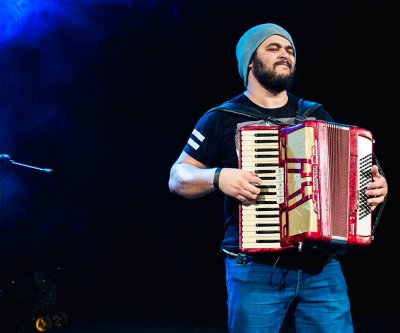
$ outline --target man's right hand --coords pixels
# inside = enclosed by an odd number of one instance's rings
[[[262,184],[262,181],[255,173],[235,168],[223,168],[220,173],[219,183],[219,187],[222,192],[230,196],[235,198],[240,201],[244,204],[252,204],[259,194],[261,190],[256,186]]]

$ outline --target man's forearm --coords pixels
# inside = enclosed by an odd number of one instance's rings
[[[170,177],[169,182],[169,188],[171,192],[179,195],[189,199],[193,199],[201,197],[210,193],[214,191],[215,189],[213,184],[214,176],[216,169],[214,168],[201,168],[185,163],[176,163],[171,169]]]

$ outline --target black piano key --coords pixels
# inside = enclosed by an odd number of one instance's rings
[[[256,206],[255,211],[279,211],[279,208],[271,208],[267,207],[263,208],[257,207]]]
[[[278,240],[275,240],[271,239],[273,240],[256,240],[256,243],[280,243],[280,242],[279,238]]]
[[[254,158],[274,158],[278,157],[277,155],[273,155],[261,154],[258,154],[254,155]]]
[[[259,174],[270,173],[275,173],[275,170],[274,169],[264,170],[257,169],[256,168],[255,173]]]
[[[268,184],[264,185],[258,185],[257,187],[261,189],[268,189],[270,188],[275,189],[276,187],[276,185],[271,184]]]
[[[256,225],[255,223],[256,227],[278,227],[281,225],[278,223],[256,223]]]
[[[278,143],[278,140],[256,140],[253,142],[258,143]]]
[[[258,132],[254,133],[254,136],[257,137],[270,137],[277,136],[277,133],[265,132]]]
[[[276,199],[275,201],[273,200],[270,201],[256,200],[255,202],[256,206],[258,204],[277,204],[277,203]]]
[[[257,152],[265,152],[278,151],[278,149],[276,148],[255,148],[254,151]]]

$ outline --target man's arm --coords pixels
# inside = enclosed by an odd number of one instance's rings
[[[178,159],[173,165],[170,172],[170,176],[168,185],[171,192],[182,196],[189,199],[193,199],[201,197],[214,191],[213,181],[216,168],[212,169],[193,158],[185,152],[182,152]]]
[[[182,196],[189,199],[193,199],[201,197],[215,191],[214,184],[213,186],[216,168],[211,168],[195,159],[183,151],[178,159],[173,165],[170,172],[170,176],[168,185],[171,192]],[[219,188],[222,192],[239,200],[246,204],[252,203],[260,192],[260,189],[255,185],[262,185],[262,180],[253,173],[237,168],[223,168],[220,173],[219,180]]]

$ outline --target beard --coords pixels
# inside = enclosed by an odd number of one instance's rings
[[[285,90],[289,90],[292,85],[294,79],[295,73],[295,68],[287,75],[280,75],[275,72],[275,66],[281,64],[279,62],[274,64],[272,69],[268,69],[261,61],[256,55],[253,60],[253,75],[257,80],[265,89],[274,91],[275,92],[281,92]]]

